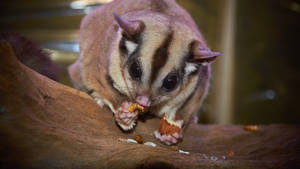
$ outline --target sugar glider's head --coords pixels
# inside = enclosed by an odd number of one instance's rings
[[[210,66],[211,63],[219,53],[211,51],[199,35],[201,35],[191,28],[178,18],[174,18],[158,13],[151,12],[132,15],[126,14],[121,17],[114,13],[114,22],[115,34],[114,41],[111,45],[110,51],[108,73],[114,88],[119,92],[127,96],[129,100],[137,102],[142,105],[147,106],[152,106],[167,103],[171,100],[178,99],[183,102],[194,90],[197,86],[199,78],[202,76],[199,68],[203,66]]]

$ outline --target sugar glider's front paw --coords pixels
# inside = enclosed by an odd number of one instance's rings
[[[115,119],[120,127],[124,130],[127,131],[133,129],[133,128],[135,125],[136,121],[138,117],[138,111],[130,111],[130,105],[131,107],[133,103],[125,101],[125,102],[122,103],[121,107],[119,107],[115,113]]]
[[[177,144],[183,137],[182,133],[177,133],[169,134],[165,135],[167,134],[161,134],[157,129],[154,133],[155,138],[159,140],[161,142],[167,145]]]
[[[183,124],[183,120],[174,120],[168,119],[167,115],[164,115],[160,122],[160,124],[159,131],[155,131],[154,134],[155,138],[168,145],[176,144],[177,143],[183,138],[182,129]]]
[[[114,113],[115,111],[114,107],[112,103],[106,99],[99,97],[100,96],[96,93],[92,93],[91,95],[99,106],[101,108],[103,108],[105,105],[109,107],[112,112]]]

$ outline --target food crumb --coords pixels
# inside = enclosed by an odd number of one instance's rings
[[[256,125],[246,125],[245,127],[244,125],[244,130],[254,132],[258,131],[258,126]]]
[[[137,143],[137,141],[133,139],[127,139],[127,142],[130,143]]]
[[[117,140],[121,142],[133,143],[137,143],[137,141],[132,139],[120,138]]]
[[[130,105],[127,110],[130,112],[138,111],[142,113],[145,111],[145,108],[142,106],[136,103],[134,103]]]
[[[174,151],[178,151],[178,146],[171,146],[170,149]]]
[[[212,156],[211,155],[210,160],[215,161],[219,160],[218,159],[218,157]]]
[[[189,155],[190,153],[182,150],[178,150],[179,152],[180,153]]]
[[[139,135],[136,135],[135,140],[138,142],[136,143],[143,144],[143,137]]]
[[[143,144],[145,145],[154,147],[158,146],[154,143],[152,142],[147,142]]]
[[[231,149],[228,153],[229,158],[230,157],[233,157],[234,155],[234,153]]]

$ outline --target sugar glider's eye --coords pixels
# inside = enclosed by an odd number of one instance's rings
[[[142,70],[140,64],[139,65],[138,60],[137,62],[136,60],[132,62],[129,67],[129,73],[132,79],[138,81],[141,79],[142,74]]]
[[[170,73],[163,81],[162,88],[164,91],[169,92],[173,91],[177,86],[179,81],[179,78],[177,73]]]

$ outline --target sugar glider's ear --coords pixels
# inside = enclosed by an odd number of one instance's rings
[[[190,45],[191,55],[188,61],[189,62],[191,62],[199,64],[204,64],[211,63],[215,60],[217,56],[224,54],[219,52],[214,52],[209,49],[210,48],[204,47],[203,47],[199,41],[195,40],[196,41],[192,41]]]
[[[123,18],[121,18],[118,14],[114,13],[113,14],[115,19],[118,24],[124,31],[124,32],[129,39],[133,39],[139,35],[144,29],[145,26],[143,22],[141,21],[133,21],[127,20]]]

